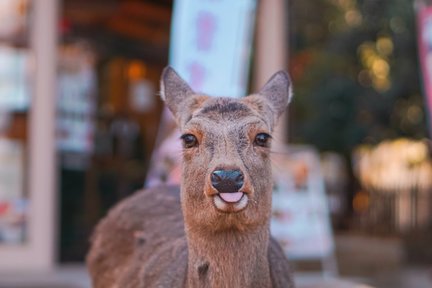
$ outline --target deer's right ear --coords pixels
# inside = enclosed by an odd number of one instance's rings
[[[168,66],[162,71],[161,82],[161,98],[166,104],[169,109],[173,114],[176,119],[179,119],[179,112],[184,106],[184,101],[195,93],[190,87],[177,73],[172,67]]]

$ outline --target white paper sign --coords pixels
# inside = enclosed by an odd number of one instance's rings
[[[191,86],[196,91],[215,96],[226,96],[239,97],[244,96],[246,92],[255,12],[256,0],[176,0],[174,8],[173,21],[171,37],[170,63],[174,68]]]
[[[332,255],[334,251],[334,241],[330,221],[330,216],[328,208],[327,197],[325,191],[323,178],[321,174],[319,157],[317,153],[310,149],[300,149],[285,155],[279,155],[274,161],[275,188],[273,195],[273,208],[271,224],[271,230],[272,234],[281,244],[288,257],[294,260],[302,260],[323,259]]]
[[[28,51],[24,49],[18,49],[0,45],[0,110],[24,110],[28,108],[30,100],[29,74],[30,64],[30,59]]]

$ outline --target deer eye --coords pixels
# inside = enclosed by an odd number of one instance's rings
[[[263,147],[267,147],[269,143],[269,139],[271,139],[271,136],[269,134],[265,133],[260,133],[256,135],[254,142],[255,145]]]
[[[185,134],[181,136],[181,138],[183,142],[183,147],[185,148],[189,148],[196,147],[198,145],[198,141],[196,137],[194,135],[190,134]]]

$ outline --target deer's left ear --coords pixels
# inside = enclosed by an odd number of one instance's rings
[[[194,92],[190,87],[177,73],[174,69],[169,66],[163,70],[161,78],[161,95],[162,99],[166,104],[173,114],[176,119],[179,119],[185,107],[184,107],[186,100],[192,96]]]
[[[279,71],[273,75],[258,93],[260,95],[266,98],[272,109],[275,114],[277,120],[287,107],[292,98],[292,94],[291,81],[289,76],[287,72],[283,71]]]

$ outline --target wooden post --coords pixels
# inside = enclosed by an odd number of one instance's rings
[[[282,0],[267,0],[265,1],[260,1],[258,6],[257,19],[256,46],[255,63],[255,68],[254,91],[258,91],[274,73],[280,70],[287,70],[287,41],[286,37],[287,21],[286,9],[285,5],[286,1]],[[275,151],[280,144],[284,144],[287,140],[287,132],[286,113],[281,118],[273,136],[275,140]]]

